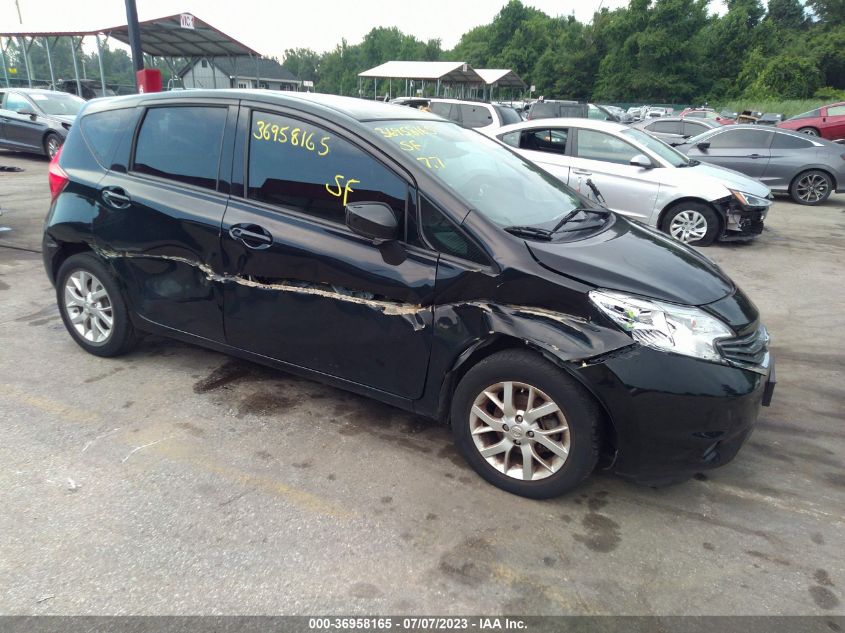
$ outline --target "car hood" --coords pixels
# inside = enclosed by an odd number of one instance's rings
[[[617,215],[612,225],[598,234],[583,240],[568,242],[526,242],[531,254],[543,267],[594,286],[686,305],[702,305],[714,302],[732,293],[735,289],[733,282],[712,262],[692,249],[668,236]]]
[[[701,157],[696,157],[703,162],[695,166],[680,168],[676,168],[678,175],[691,176],[698,178],[706,178],[731,189],[737,190],[765,198],[771,194],[771,189],[759,181],[740,172],[708,163]],[[687,146],[677,146],[678,150],[686,153]]]

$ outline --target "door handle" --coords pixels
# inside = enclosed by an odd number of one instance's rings
[[[578,175],[591,176],[592,172],[585,171],[574,169],[573,168],[573,172]]]
[[[235,240],[240,242],[249,248],[259,250],[269,248],[273,243],[273,237],[267,230],[262,227],[252,224],[240,224],[232,226],[229,230],[229,235]]]
[[[104,201],[109,206],[113,208],[122,210],[128,208],[131,204],[131,199],[121,187],[110,187],[102,190],[101,194]]]
[[[749,155],[749,158],[755,159],[764,157],[763,156],[763,155],[755,153],[756,154],[753,154]]]

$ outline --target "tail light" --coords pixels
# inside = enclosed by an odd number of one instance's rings
[[[55,199],[63,190],[69,182],[69,178],[66,172],[59,166],[59,160],[63,146],[56,152],[49,165],[48,174],[48,178],[51,194],[51,199]]]

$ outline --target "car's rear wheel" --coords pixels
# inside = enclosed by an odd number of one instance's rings
[[[492,484],[514,494],[537,499],[554,497],[573,490],[594,470],[598,457],[600,412],[596,403],[580,384],[540,356],[524,350],[506,350],[484,359],[464,376],[454,394],[451,415],[451,423],[456,445],[473,469]]]
[[[802,127],[797,130],[798,132],[817,137],[820,136],[819,130],[813,127]]]
[[[669,209],[663,219],[662,230],[681,242],[689,245],[704,246],[712,244],[718,236],[720,226],[718,217],[713,209],[708,204],[690,201],[677,204]]]
[[[134,345],[136,338],[123,297],[116,282],[102,263],[92,254],[82,253],[69,257],[61,266],[57,276],[56,291],[58,304],[63,322],[76,343],[90,353],[98,356],[109,357],[120,355],[130,350]]]
[[[59,150],[62,144],[62,139],[57,134],[50,132],[44,137],[44,152],[51,160]]]
[[[799,174],[792,182],[789,192],[793,200],[799,204],[808,205],[817,205],[827,200],[831,193],[833,188],[833,182],[829,175],[824,172],[817,170],[809,170]]]

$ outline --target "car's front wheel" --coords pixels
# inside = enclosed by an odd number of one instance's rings
[[[797,130],[798,132],[806,134],[812,136],[816,137],[821,136],[819,132],[816,128],[810,127],[802,127]]]
[[[662,230],[681,242],[689,245],[700,246],[707,246],[713,243],[718,236],[720,228],[719,220],[714,210],[705,203],[691,201],[678,203],[667,211],[661,226]]]
[[[56,286],[57,301],[62,319],[68,331],[77,344],[90,353],[98,356],[109,357],[120,355],[130,350],[134,345],[136,337],[126,306],[117,283],[105,267],[93,254],[81,253],[70,257],[59,267]]]
[[[789,192],[793,200],[799,204],[808,205],[817,205],[827,200],[831,193],[833,188],[833,184],[829,175],[819,170],[809,170],[799,174],[792,182]]]
[[[511,493],[537,499],[554,497],[573,490],[593,471],[598,459],[600,413],[597,404],[580,384],[540,356],[524,350],[505,350],[482,360],[463,377],[454,394],[451,413],[451,423],[456,445],[472,467],[487,481]]]

